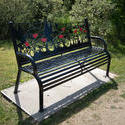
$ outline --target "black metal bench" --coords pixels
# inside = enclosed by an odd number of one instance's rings
[[[45,21],[42,23],[31,23],[33,24],[25,23],[21,23],[15,24],[11,22],[10,23],[10,27],[12,39],[17,60],[18,68],[18,72],[17,79],[14,93],[16,94],[18,92],[18,88],[20,76],[22,71],[26,72],[34,76],[38,83],[39,89],[39,111],[43,111],[44,107],[43,106],[43,97],[44,91],[45,91],[81,75],[90,71],[102,65],[107,64],[107,69],[106,76],[110,75],[109,74],[110,60],[110,55],[107,49],[107,46],[105,42],[102,38],[95,36],[90,36],[88,21],[86,18],[83,23],[78,23],[77,25],[73,24],[61,24],[53,23]]]

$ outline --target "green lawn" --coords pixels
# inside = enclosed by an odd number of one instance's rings
[[[16,79],[17,71],[17,66],[13,48],[11,42],[4,41],[0,41],[0,90],[7,88],[14,85]],[[57,113],[46,120],[45,119],[42,123],[46,125],[51,124],[57,124],[69,117],[71,116],[78,111],[88,106],[92,103],[92,101],[96,99],[111,88],[114,83],[114,82],[111,82],[106,85],[103,86],[99,89],[94,91],[84,98],[71,105],[64,109],[63,109]],[[22,124],[26,125],[27,124],[34,124],[31,122],[33,122],[29,117],[29,116],[25,114],[25,113],[18,109],[12,104],[2,97],[2,95],[0,95],[0,125],[9,125]],[[118,76],[119,77],[115,78],[115,82],[118,83],[118,85],[123,84],[125,81],[125,56],[123,53],[125,49],[125,47],[123,46],[119,46],[119,49],[115,49],[111,47],[110,47],[112,58],[111,67],[110,71],[113,73],[117,74]],[[31,76],[24,73],[23,72],[21,82],[23,82],[27,80],[32,78]],[[121,97],[125,98],[125,91],[122,96],[121,94]],[[82,104],[82,107],[80,106],[84,101],[84,107]],[[105,69],[105,66],[101,67]]]

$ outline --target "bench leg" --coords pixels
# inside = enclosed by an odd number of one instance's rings
[[[17,79],[15,85],[14,95],[15,94],[17,94],[18,90],[19,82],[21,74],[21,70],[20,69],[18,70]]]
[[[107,65],[107,67],[106,76],[109,77],[109,73],[110,65],[110,59]]]
[[[43,112],[44,108],[43,105],[43,86],[41,80],[37,77],[35,77],[38,83],[39,89],[39,112]]]
[[[44,107],[43,106],[43,90],[42,85],[39,85],[39,112],[43,112],[44,108],[43,110]]]

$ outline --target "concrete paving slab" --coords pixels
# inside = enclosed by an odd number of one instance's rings
[[[18,95],[13,93],[14,89],[14,86],[11,87],[3,90],[2,89],[1,93],[15,104],[18,106],[28,114],[35,119],[35,120],[40,121],[48,117],[54,113],[72,103],[77,100],[81,97],[85,95],[90,91],[111,80],[107,77],[105,77],[106,72],[102,70],[97,68],[97,69],[78,77],[63,84],[49,90],[44,93],[44,107],[45,109],[43,113],[38,112],[39,108],[39,100],[38,87],[37,83],[35,79],[30,80],[21,84],[20,83]],[[110,73],[110,77],[113,78],[117,75]]]

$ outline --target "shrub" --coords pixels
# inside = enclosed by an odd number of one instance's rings
[[[111,0],[113,5],[114,3],[115,5],[114,10],[111,16],[112,28],[113,29],[111,33],[110,35],[109,33],[109,39],[111,39],[113,43],[113,44],[118,45],[120,43],[125,45],[125,0]]]
[[[29,4],[24,0],[10,0],[12,1],[8,0],[1,0],[0,3],[0,28],[1,29],[0,32],[0,39],[7,39],[8,37],[8,23],[11,19],[11,21],[20,22],[20,21],[23,22],[27,20],[29,20],[33,17],[32,16],[29,10],[28,11],[28,6]]]
[[[8,27],[8,23],[10,20],[16,22],[31,22],[40,21],[44,19],[45,18],[52,19],[56,17],[62,13],[61,10],[62,5],[62,1],[56,0],[0,0],[0,32],[0,39],[7,39],[9,38]]]
[[[91,30],[94,34],[98,35],[99,34],[103,36],[107,36],[108,33],[110,33],[111,27],[111,23],[109,17],[110,17],[110,13],[111,13],[114,7],[114,5],[108,0],[77,0],[74,5],[73,5],[71,13],[70,11],[71,17],[71,19],[74,21],[79,21],[77,20],[83,21],[83,17],[87,17],[88,18],[91,25]]]

